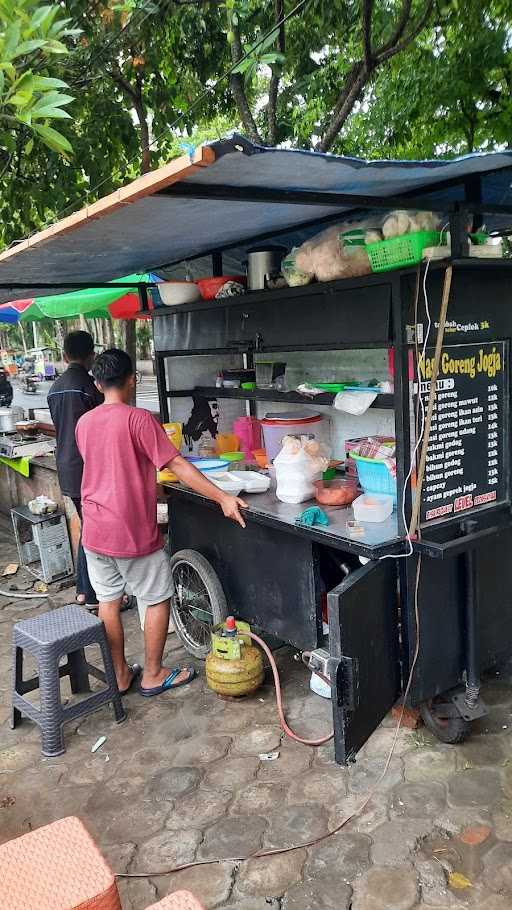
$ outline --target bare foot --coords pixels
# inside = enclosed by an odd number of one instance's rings
[[[172,672],[172,668],[161,667],[160,671],[153,675],[144,670],[141,683],[142,687],[146,689],[155,688],[161,685],[167,677]],[[183,669],[173,682],[173,685],[186,681],[189,677],[189,670]]]
[[[123,673],[117,676],[117,683],[119,691],[123,692],[128,689],[132,682],[135,674],[126,663]]]
[[[79,605],[85,605],[86,601],[85,595],[79,593],[76,597],[76,603]]]

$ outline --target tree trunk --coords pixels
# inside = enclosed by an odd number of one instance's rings
[[[124,348],[126,352],[131,358],[135,370],[137,366],[136,343],[136,321],[132,319],[124,321]],[[132,403],[136,405],[136,386],[135,386]]]
[[[19,322],[18,325],[19,326],[23,349],[25,354],[27,354],[27,346],[25,332],[23,323]]]
[[[105,333],[105,342],[108,348],[115,347],[115,342],[114,331],[112,322],[109,317],[105,322],[105,327],[104,325]]]

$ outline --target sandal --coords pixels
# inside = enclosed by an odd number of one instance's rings
[[[119,690],[119,694],[122,696],[126,695],[132,688],[137,679],[141,676],[143,668],[139,664],[135,663],[133,665],[129,665],[129,669],[132,673],[132,678],[127,688],[123,690]]]
[[[196,672],[194,668],[190,667],[182,668],[177,668],[173,669],[164,680],[160,686],[149,688],[144,688],[139,685],[139,692],[144,697],[153,697],[168,691],[188,684],[195,678]],[[188,678],[176,683],[174,682],[183,670],[188,673]]]

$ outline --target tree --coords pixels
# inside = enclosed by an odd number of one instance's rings
[[[40,139],[46,146],[65,156],[72,151],[68,138],[49,124],[50,121],[70,119],[65,107],[74,99],[61,90],[68,88],[64,81],[47,74],[52,71],[55,59],[69,54],[64,40],[77,37],[78,30],[70,27],[70,18],[63,18],[59,5],[44,5],[38,0],[0,0],[0,130],[0,146],[5,168],[9,166],[12,156],[23,148],[24,154],[29,155],[35,138]]]

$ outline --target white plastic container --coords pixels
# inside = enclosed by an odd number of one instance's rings
[[[279,414],[270,414],[261,420],[261,426],[263,431],[264,445],[267,455],[267,461],[272,462],[281,449],[283,437],[289,435],[312,435],[317,440],[328,444],[329,438],[329,420],[318,413],[300,411],[296,413],[290,412]]]
[[[248,493],[262,493],[268,491],[270,484],[270,477],[259,473],[255,471],[243,471],[231,470],[228,475],[236,482],[240,484],[242,490]]]
[[[352,504],[355,520],[363,522],[381,522],[389,518],[393,511],[394,505],[393,497],[385,494],[363,494],[356,499]]]

